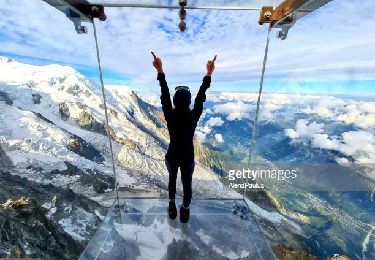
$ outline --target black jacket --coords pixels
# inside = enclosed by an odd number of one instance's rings
[[[203,111],[203,104],[206,99],[205,91],[210,87],[211,80],[211,76],[204,76],[202,84],[195,99],[193,110],[183,110],[173,109],[168,86],[165,77],[165,73],[159,73],[157,77],[159,81],[161,89],[161,100],[162,108],[167,124],[170,138],[170,142],[166,157],[167,161],[178,165],[185,164],[189,164],[194,162],[194,152],[193,139],[196,126]]]

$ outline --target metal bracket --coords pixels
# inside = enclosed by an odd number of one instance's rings
[[[297,21],[296,16],[294,13],[290,13],[286,18],[285,17],[279,25],[278,23],[278,27],[281,28],[278,32],[277,34],[277,38],[284,40],[286,39],[290,28],[292,28],[296,22]]]
[[[241,205],[236,202],[234,202],[232,208],[232,214],[234,215],[238,215],[241,219],[246,220],[249,218],[249,210],[246,205]]]
[[[259,24],[270,23],[273,28],[280,28],[281,30],[277,33],[277,37],[282,40],[286,39],[290,28],[292,28],[299,19],[312,12],[331,1],[332,0],[286,0],[277,7],[275,9],[271,6],[266,6],[262,7],[260,14],[259,20]]]
[[[73,22],[75,29],[78,34],[84,34],[88,32],[87,27],[82,25],[82,22],[92,22],[93,18],[97,18],[102,21],[106,20],[106,16],[104,10],[104,6],[96,4],[91,4],[86,0],[42,0],[44,1],[57,9],[65,14],[67,18],[68,18]]]
[[[75,9],[67,8],[64,12],[67,18],[69,19],[73,22],[75,29],[78,34],[87,34],[88,32],[88,31],[87,27],[82,25],[83,20],[84,21],[79,13],[76,13]]]

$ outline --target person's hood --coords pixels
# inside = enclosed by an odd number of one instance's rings
[[[173,103],[176,109],[188,109],[191,103],[191,92],[185,89],[179,89],[181,90],[177,90],[173,98]]]

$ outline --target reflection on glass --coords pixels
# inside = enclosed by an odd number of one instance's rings
[[[187,257],[195,259],[201,256],[212,258],[229,258],[236,259],[240,258],[259,259],[266,258],[271,260],[276,258],[263,238],[262,233],[259,229],[254,218],[247,211],[243,215],[230,213],[234,207],[248,209],[243,200],[196,200],[192,205],[192,219],[189,225],[183,225],[177,221],[171,221],[165,213],[165,200],[144,198],[127,199],[123,214],[122,222],[114,223],[110,222],[115,218],[116,211],[110,210],[106,219],[79,259],[107,259],[111,257],[122,258],[152,258],[161,259],[165,256],[176,259]],[[231,236],[234,232],[237,236]]]

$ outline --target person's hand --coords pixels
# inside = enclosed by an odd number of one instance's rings
[[[163,73],[162,63],[161,59],[157,57],[154,53],[154,52],[151,51],[151,53],[153,56],[153,65],[156,69],[158,73]]]
[[[207,63],[206,68],[207,66],[207,72],[206,76],[211,76],[215,68],[215,63],[217,55],[215,55],[213,59],[214,60],[209,60]]]

